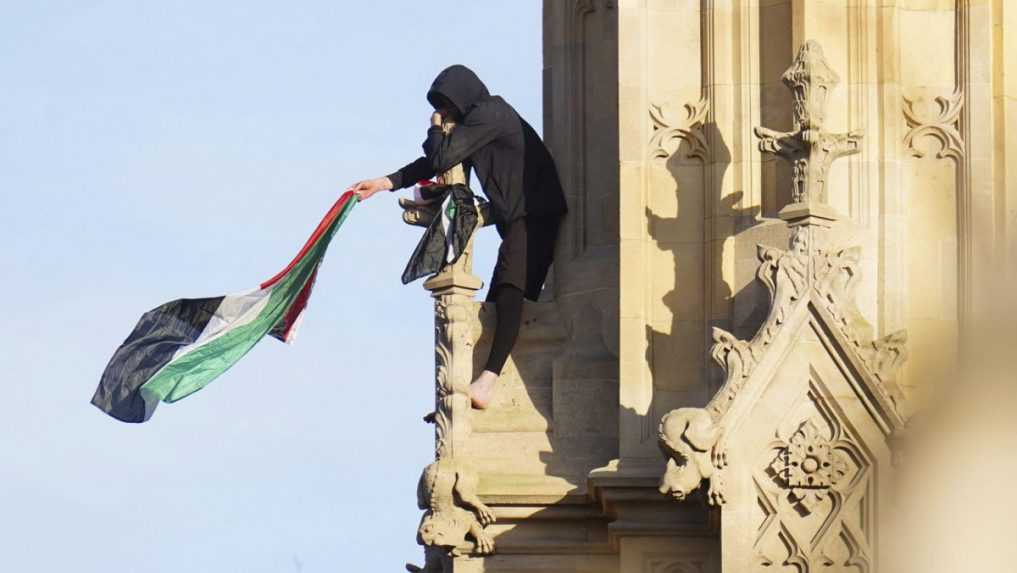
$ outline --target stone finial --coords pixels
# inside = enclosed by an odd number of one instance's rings
[[[782,77],[783,83],[792,91],[794,99],[793,118],[793,132],[781,132],[762,127],[755,127],[755,133],[760,139],[760,151],[776,154],[791,163],[793,171],[792,203],[780,212],[780,217],[791,222],[815,218],[835,220],[836,216],[826,204],[828,200],[826,186],[829,168],[834,160],[860,151],[861,133],[855,131],[845,134],[835,134],[827,132],[824,125],[828,93],[839,83],[839,78],[826,61],[819,43],[810,40],[802,46],[792,64]]]
[[[826,61],[822,49],[816,41],[808,41],[801,48],[796,58],[782,76],[782,82],[794,93],[795,105],[793,118],[795,131],[815,129],[823,130],[828,93],[841,81],[839,77]]]

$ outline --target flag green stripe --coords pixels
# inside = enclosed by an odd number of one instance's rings
[[[293,301],[299,294],[321,260],[333,236],[355,204],[355,199],[346,205],[328,230],[290,272],[270,289],[269,300],[262,312],[252,321],[232,329],[184,354],[166,365],[141,387],[141,392],[147,402],[161,400],[170,403],[177,401],[201,389],[236,363],[259,342],[286,313]]]

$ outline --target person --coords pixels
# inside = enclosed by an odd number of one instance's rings
[[[363,201],[380,191],[401,189],[445,171],[461,162],[468,173],[475,172],[490,205],[493,221],[502,240],[487,297],[497,307],[497,323],[488,359],[482,372],[470,385],[472,407],[483,409],[489,405],[495,392],[497,379],[518,336],[524,299],[537,301],[553,259],[558,231],[567,206],[555,164],[549,151],[533,128],[500,96],[492,95],[473,71],[463,65],[453,65],[439,73],[427,93],[427,99],[435,110],[423,145],[424,155],[389,175],[360,181],[350,187]],[[440,126],[445,118],[455,123],[455,127],[446,135]]]

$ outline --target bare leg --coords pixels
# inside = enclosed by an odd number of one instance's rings
[[[484,370],[481,374],[470,386],[470,393],[471,403],[474,408],[481,409],[485,409],[490,405],[495,393],[497,380],[499,375],[488,370]]]
[[[523,296],[522,290],[510,284],[503,284],[498,287],[493,299],[497,310],[497,324],[487,364],[480,376],[471,384],[470,394],[473,407],[484,410],[490,403],[495,392],[497,379],[518,336],[522,316]]]

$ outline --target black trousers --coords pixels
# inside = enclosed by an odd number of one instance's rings
[[[537,302],[553,260],[555,247],[562,216],[548,216],[528,216],[509,223],[502,234],[502,240],[486,300],[495,303],[497,311],[497,323],[490,353],[485,369],[500,375],[505,362],[517,339],[522,315],[523,298]]]
[[[534,301],[538,299],[553,260],[555,247],[562,216],[553,214],[552,216],[528,216],[509,223],[502,233],[502,241],[493,273],[487,298],[488,301],[494,301],[499,287],[507,284],[515,287],[524,293],[525,298]]]

